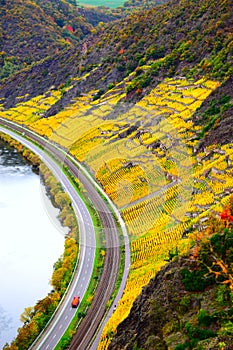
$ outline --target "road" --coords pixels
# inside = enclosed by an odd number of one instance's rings
[[[5,120],[0,119],[1,124],[4,124],[24,134],[24,136],[28,136],[41,145],[58,159],[66,165],[69,169],[83,184],[91,201],[98,212],[104,227],[104,232],[106,244],[106,253],[104,269],[91,306],[86,316],[79,326],[70,346],[70,349],[78,349],[83,350],[89,348],[94,336],[106,315],[106,304],[111,296],[115,286],[120,262],[120,244],[125,245],[125,266],[123,278],[120,289],[114,302],[115,304],[121,296],[127,279],[130,262],[130,254],[128,238],[126,229],[120,214],[102,190],[84,169],[78,170],[82,166],[69,156],[65,152],[36,134],[30,131]],[[60,335],[60,330],[63,326],[64,318],[68,319],[68,314],[74,312],[70,307],[70,299],[61,308],[61,315],[57,318],[63,320],[60,321],[55,318],[43,341],[39,347],[37,345],[32,349],[40,349],[44,350],[51,349],[52,341],[56,342]],[[123,239],[121,243],[118,234],[118,229],[112,214],[112,209],[120,222],[123,235]],[[84,283],[85,278],[82,275],[88,272],[83,271],[78,274]],[[88,245],[93,245],[92,241],[85,243],[88,249],[94,249]],[[105,196],[108,203],[107,205],[98,192]],[[76,290],[71,288],[71,298]],[[81,294],[82,290],[77,290],[77,293]],[[108,206],[109,205],[113,208],[110,210]],[[49,343],[47,343],[47,336],[49,339]],[[85,255],[89,253],[85,252]]]
[[[90,214],[75,190],[54,160],[49,157],[46,153],[32,143],[26,140],[20,136],[10,131],[0,127],[0,131],[4,132],[16,139],[30,149],[41,158],[41,159],[51,170],[56,177],[62,184],[65,190],[69,195],[74,209],[78,219],[80,235],[79,248],[80,253],[79,256],[79,264],[73,279],[74,281],[70,287],[65,299],[61,305],[51,324],[47,329],[42,339],[36,343],[36,349],[44,349],[49,350],[54,348],[68,326],[72,319],[76,310],[71,307],[71,302],[74,295],[80,296],[80,301],[82,300],[89,283],[92,274],[95,254],[96,241],[95,238],[95,232]]]

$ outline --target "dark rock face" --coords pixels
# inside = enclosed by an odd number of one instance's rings
[[[180,262],[167,264],[146,287],[144,287],[141,294],[134,303],[129,316],[118,326],[116,335],[109,347],[110,350],[121,350],[126,349],[128,350],[133,349],[136,343],[137,348],[150,349],[168,349],[165,342],[164,343],[162,328],[167,323],[173,321],[178,323],[178,316],[176,310],[180,299],[185,293],[185,291],[181,281],[181,277],[179,271]],[[149,345],[153,343],[153,347]]]
[[[213,283],[202,291],[187,291],[182,280],[181,270],[186,269],[195,271],[199,269],[195,261],[187,257],[181,257],[163,267],[159,272],[142,291],[141,295],[136,299],[129,315],[117,328],[117,332],[109,346],[109,350],[130,350],[134,349],[147,350],[205,349],[207,350],[219,348],[221,342],[225,344],[224,349],[233,350],[233,335],[219,335],[219,331],[221,320],[221,316],[210,316],[204,316],[202,322],[200,315],[220,315],[231,310],[231,302],[228,300],[224,305],[220,306],[216,296],[221,288],[218,284]],[[202,338],[198,342],[198,347],[194,347],[195,338]],[[208,323],[207,321],[208,317],[215,321]],[[193,336],[194,340],[190,340]]]
[[[211,94],[203,103],[199,110],[194,114],[193,118],[194,124],[205,125],[209,122],[216,116],[218,118],[214,124],[210,129],[203,137],[200,142],[199,150],[202,150],[209,145],[214,144],[220,144],[220,145],[229,143],[233,141],[233,80],[233,76],[232,76]],[[219,103],[225,98],[228,102],[222,104],[219,109]],[[210,111],[207,119],[205,111],[209,110]],[[212,114],[211,112],[212,107]]]

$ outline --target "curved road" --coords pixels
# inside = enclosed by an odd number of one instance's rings
[[[65,299],[56,313],[52,323],[47,329],[40,341],[36,342],[35,348],[39,350],[40,349],[52,350],[56,345],[71,321],[76,310],[71,307],[71,302],[74,295],[79,295],[81,301],[89,284],[93,269],[95,253],[95,248],[96,244],[95,239],[95,232],[91,217],[86,207],[66,177],[61,171],[59,167],[47,154],[30,142],[10,131],[0,127],[0,131],[4,132],[16,139],[30,149],[41,158],[44,163],[48,166],[56,177],[62,184],[64,188],[71,198],[72,204],[78,219],[80,235],[79,248],[80,253],[79,258],[79,264],[73,279],[73,283],[70,287]]]
[[[118,235],[118,231],[114,220],[110,210],[95,188],[104,194],[102,189],[98,186],[88,173],[83,168],[81,173],[78,168],[82,166],[68,155],[68,158],[64,151],[60,149],[36,134],[11,122],[1,119],[2,123],[28,136],[41,145],[69,168],[76,177],[78,177],[83,184],[93,204],[98,211],[103,224],[106,243],[106,253],[104,269],[102,275],[101,280],[95,294],[91,307],[88,311],[87,315],[81,323],[71,343],[70,349],[78,349],[83,350],[89,348],[92,340],[106,314],[105,306],[113,291],[116,282],[120,259],[120,243]],[[51,327],[47,332],[42,343],[36,345],[33,349],[40,349],[45,350],[54,348],[55,344],[60,336],[60,331],[63,327],[64,318],[69,319],[68,313],[72,314],[73,310],[70,307],[70,300],[65,302],[61,309],[63,316],[59,316],[62,321],[57,321],[57,316]],[[118,302],[123,292],[127,277],[130,264],[130,253],[127,232],[124,224],[117,210],[108,198],[107,199],[119,220],[123,233],[124,242],[121,243],[126,247],[125,266],[123,280],[120,289],[114,302],[114,304]],[[72,298],[74,292],[81,295],[83,291],[71,288],[70,298]],[[85,243],[87,247],[85,249],[93,249],[93,240]],[[79,273],[81,279],[85,280],[85,274],[89,272],[85,270]],[[108,316],[114,311],[113,307],[109,312]],[[97,338],[101,335],[99,331]],[[86,237],[88,240],[90,233]],[[88,228],[91,225],[87,223]]]

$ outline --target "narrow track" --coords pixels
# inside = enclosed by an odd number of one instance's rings
[[[106,305],[114,289],[116,283],[120,261],[120,243],[117,228],[111,212],[102,198],[86,178],[68,158],[62,160],[76,178],[77,176],[83,184],[88,194],[88,195],[99,215],[104,228],[105,244],[106,251],[104,267],[100,281],[97,288],[90,308],[89,308],[85,317],[79,326],[76,333],[73,338],[69,348],[71,350],[78,349],[83,350],[88,348],[106,311]],[[59,153],[55,155],[59,158]],[[53,153],[57,153],[57,149],[56,151]]]
[[[109,299],[113,291],[116,282],[120,256],[119,251],[119,247],[116,247],[116,238],[115,240],[117,229],[112,226],[111,230],[105,229],[105,234],[107,247],[104,267],[100,282],[97,289],[91,306],[87,313],[87,314],[83,321],[80,325],[75,336],[74,336],[69,348],[70,350],[77,349],[84,350],[82,349],[87,349],[104,315],[106,310],[105,307],[106,303]],[[112,223],[112,218],[110,215],[106,215],[102,212],[100,212],[101,219],[105,227]]]
[[[89,348],[96,332],[103,318],[106,311],[106,305],[115,287],[120,263],[120,242],[116,225],[114,218],[107,205],[94,187],[72,162],[69,158],[65,157],[63,152],[58,149],[57,147],[26,129],[1,119],[2,124],[24,134],[37,143],[42,146],[58,160],[68,167],[70,172],[82,182],[86,190],[88,195],[99,215],[104,228],[105,244],[106,251],[104,267],[100,281],[97,288],[90,308],[89,308],[85,317],[79,326],[76,333],[73,338],[69,348],[71,350],[78,349],[83,350]]]

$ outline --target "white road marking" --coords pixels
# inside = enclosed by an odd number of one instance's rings
[[[77,200],[77,196],[75,194],[74,196],[74,191],[69,182],[67,188],[71,189],[71,191],[74,198],[75,196],[76,201],[74,202],[76,202],[74,206],[76,210],[76,205],[78,205],[78,208],[83,210],[83,209],[87,209],[83,205],[79,206],[78,203],[82,202],[79,200]],[[95,247],[90,247],[90,245],[93,245],[93,243],[95,240],[93,237],[93,242],[91,240],[91,243],[87,244],[86,245],[86,251],[87,255],[91,256],[93,249],[95,250]],[[88,211],[86,211],[84,210],[85,216],[88,214],[88,219],[85,220],[86,221],[88,222],[88,226],[89,224],[90,226],[89,221],[91,222]],[[52,349],[50,345],[47,345],[45,350],[49,349],[53,350]],[[70,316],[64,315],[65,320]],[[62,176],[62,180],[64,177],[64,179],[66,178],[63,173]],[[83,260],[82,259],[82,265],[86,263]],[[88,241],[89,239],[89,235],[87,235],[87,231],[86,233],[86,237],[88,236]],[[92,259],[88,258],[88,261],[93,260],[93,256]],[[67,304],[71,301],[67,301],[65,306],[67,306]],[[77,274],[80,276],[83,274],[81,273]],[[84,246],[86,242],[84,239]],[[57,336],[58,337],[55,333],[54,338]],[[59,329],[60,329],[62,325],[60,325]],[[74,291],[74,287],[72,290]],[[80,290],[78,293],[80,294]],[[72,310],[71,306],[70,309],[71,310]],[[39,348],[41,349],[41,345]],[[81,211],[79,210],[78,210],[79,212]],[[88,266],[85,267],[88,268]],[[84,284],[80,285],[83,286],[83,285]],[[48,333],[51,334],[51,332]],[[47,161],[49,164],[48,160]],[[112,205],[111,202],[110,204]],[[54,328],[53,326],[52,329]],[[89,178],[88,176],[87,178]],[[83,222],[84,223],[84,219]],[[89,229],[88,232],[89,233]],[[88,247],[89,244],[89,248]],[[89,251],[87,250],[89,249]],[[84,277],[83,279],[85,279]],[[101,192],[102,194],[102,191]]]

